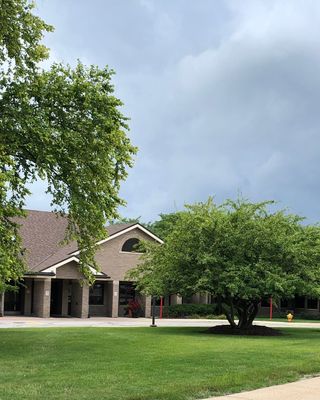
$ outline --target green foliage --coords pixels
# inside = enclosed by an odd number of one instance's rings
[[[212,304],[175,304],[177,305],[163,306],[163,313],[164,317],[175,318],[182,318],[194,316],[203,317],[207,317],[207,316],[216,314],[218,310],[216,305]]]
[[[177,213],[161,214],[160,215],[160,220],[155,221],[151,223],[145,224],[143,225],[145,226],[152,231],[152,232],[163,240],[165,240],[167,236],[171,233],[174,228],[176,223],[180,217],[181,212],[175,212]]]
[[[0,69],[2,77],[8,77],[13,74],[15,79],[20,76],[25,77],[26,73],[34,71],[37,67],[37,63],[49,57],[49,51],[41,42],[45,32],[53,31],[53,27],[47,24],[40,18],[32,13],[35,3],[27,0],[0,0]]]
[[[311,296],[318,296],[320,292],[320,230],[318,226],[303,226],[300,217],[288,214],[283,211],[269,212],[272,202],[253,203],[240,199],[236,201],[227,201],[221,205],[217,205],[210,199],[205,203],[186,206],[186,211],[180,214],[173,230],[167,237],[163,246],[149,244],[142,263],[129,275],[137,281],[139,289],[151,294],[160,295],[175,293],[186,296],[199,292],[207,292],[215,295],[231,325],[236,327],[235,316],[239,316],[239,327],[249,326],[257,314],[260,300],[272,296],[275,301],[283,297],[291,297],[297,294],[307,294]]]
[[[133,218],[127,217],[123,217],[121,216],[116,219],[110,221],[111,224],[126,223],[141,223],[140,220],[141,216],[137,217],[131,217]]]
[[[33,5],[25,0],[1,0],[0,5],[0,78],[1,83],[0,98],[0,180],[0,281],[2,286],[11,279],[15,280],[22,275],[24,267],[21,255],[22,250],[15,218],[21,216],[26,197],[29,193],[25,186],[39,177],[48,181],[47,192],[52,195],[55,210],[70,217],[66,240],[75,239],[82,250],[79,261],[83,272],[89,281],[93,279],[88,266],[98,267],[94,261],[95,243],[105,235],[104,227],[106,220],[117,218],[117,207],[125,203],[118,195],[120,183],[127,175],[127,168],[131,167],[136,148],[132,146],[127,135],[127,120],[119,110],[123,103],[114,96],[114,89],[111,83],[113,72],[107,67],[100,69],[95,66],[86,67],[79,61],[75,68],[54,63],[48,71],[39,69],[39,62],[48,56],[48,50],[40,43],[44,33],[53,29],[31,13]]]

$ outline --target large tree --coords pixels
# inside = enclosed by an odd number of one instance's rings
[[[27,185],[40,177],[48,183],[47,192],[52,195],[52,205],[56,211],[69,215],[69,225],[66,240],[77,240],[82,251],[80,255],[80,265],[86,277],[91,280],[89,265],[97,266],[94,260],[95,243],[105,234],[104,223],[108,220],[117,218],[117,207],[125,202],[118,195],[120,182],[127,176],[127,167],[132,166],[132,158],[136,151],[127,135],[127,120],[120,111],[121,101],[114,96],[114,89],[111,82],[113,71],[107,67],[100,69],[95,66],[86,67],[79,61],[74,69],[68,65],[54,64],[48,70],[43,70],[40,63],[48,57],[49,50],[41,43],[44,33],[53,29],[33,13],[34,3],[27,0],[0,0],[0,292],[9,280],[19,280],[25,269],[18,226],[14,217],[22,217],[26,197],[29,193]]]
[[[283,297],[292,297],[296,294],[315,296],[320,295],[320,228],[316,226],[304,226],[300,217],[281,211],[270,212],[272,202],[252,203],[244,200],[228,201],[219,206],[209,198],[208,202],[187,206],[186,211],[180,214],[173,229],[162,246],[146,244],[147,251],[143,257],[143,262],[129,275],[136,280],[139,288],[149,294],[160,295],[175,293],[185,296],[198,292],[208,292],[215,296],[220,303],[231,326],[235,328],[249,328],[257,314],[261,300],[271,297],[276,301]]]
[[[160,214],[160,219],[157,220],[153,222],[149,222],[149,223],[144,225],[147,227],[154,233],[162,239],[165,240],[167,236],[171,233],[175,226],[175,225],[179,218],[182,211],[177,211],[177,212],[165,214],[163,213]]]

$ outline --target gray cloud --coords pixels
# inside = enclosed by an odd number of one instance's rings
[[[73,63],[77,57],[85,62],[112,66],[117,72],[115,79],[116,91],[125,104],[124,112],[131,117],[131,138],[140,149],[135,165],[122,189],[122,194],[129,204],[124,214],[134,216],[141,215],[145,221],[155,218],[159,213],[181,208],[184,203],[204,200],[210,195],[215,195],[218,200],[236,196],[239,191],[254,200],[273,199],[314,221],[319,219],[320,206],[318,199],[320,194],[318,182],[320,157],[319,138],[320,115],[318,108],[320,97],[320,4],[313,1],[284,0],[280,1],[163,1],[102,1],[38,0],[40,15],[56,26],[56,32],[46,38],[52,50],[52,58]],[[28,204],[46,208],[48,203],[43,197],[40,201],[32,197]]]

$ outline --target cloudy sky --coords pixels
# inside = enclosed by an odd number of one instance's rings
[[[134,217],[141,216],[144,221],[156,219],[158,214],[178,210],[186,203],[205,200],[212,194],[218,202],[241,193],[252,200],[274,199],[292,211],[306,216],[311,223],[320,220],[320,2],[312,0],[257,0],[253,1],[201,0],[37,0],[39,14],[56,28],[54,33],[47,36],[46,43],[52,49],[51,60],[74,64],[77,58],[88,64],[108,65],[117,72],[114,81],[117,96],[125,102],[124,113],[131,118],[130,135],[133,143],[139,147],[135,165],[121,191],[128,204],[122,215]],[[49,199],[43,194],[43,186],[39,183],[32,187],[34,193],[28,202],[28,208],[49,209]]]

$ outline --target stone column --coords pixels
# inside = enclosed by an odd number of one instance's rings
[[[199,294],[199,304],[208,304],[208,297],[207,293],[203,293]]]
[[[152,299],[151,296],[145,296],[144,299],[144,304],[145,318],[150,318],[151,316]]]
[[[27,316],[29,316],[31,315],[32,303],[31,305],[32,299],[32,284],[33,280],[28,278],[27,277],[24,281],[25,286],[24,297],[24,307],[23,314]]]
[[[119,316],[119,281],[113,281],[113,285],[112,304],[112,312],[111,316],[114,318]]]
[[[171,296],[171,305],[183,304],[182,303],[182,297],[176,294],[172,295]]]
[[[108,281],[106,285],[107,291],[107,308],[106,306],[108,316],[114,318],[118,317],[119,313],[119,281]]]
[[[35,316],[45,318],[50,318],[50,311],[51,289],[51,278],[47,278],[45,279],[35,279],[34,286],[34,308],[33,306]]]
[[[0,293],[0,317],[3,317],[4,315],[4,292],[2,293]]]
[[[73,281],[72,284],[72,291],[71,312],[72,316],[80,318],[88,318],[89,312],[89,286],[84,284],[82,285],[81,286],[79,281]]]

